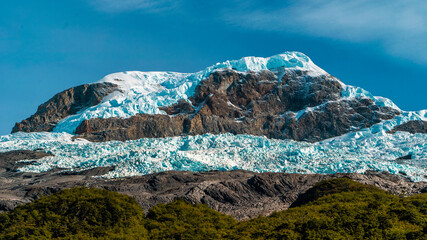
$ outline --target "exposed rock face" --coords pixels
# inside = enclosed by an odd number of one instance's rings
[[[403,131],[408,132],[413,134],[418,133],[427,133],[427,121],[417,120],[412,120],[414,121],[409,121],[403,124],[396,126],[391,130],[387,132],[392,134],[398,131]]]
[[[56,124],[62,119],[70,115],[76,114],[79,111],[98,104],[107,95],[114,91],[118,90],[117,85],[110,83],[97,83],[93,84],[87,84],[71,88],[62,92],[57,94],[45,103],[39,106],[37,112],[27,119],[15,124],[14,128],[12,129],[12,133],[21,131],[22,132],[33,132],[52,131]]]
[[[196,135],[210,133],[216,134],[228,132],[238,134],[264,135],[271,138],[284,139],[290,139],[314,142],[371,126],[383,120],[392,118],[399,114],[397,110],[387,107],[378,106],[369,98],[343,99],[340,95],[342,88],[340,82],[330,75],[312,76],[303,71],[288,71],[279,79],[273,72],[266,70],[258,72],[243,73],[232,70],[215,71],[198,85],[189,103],[183,100],[174,105],[161,108],[169,115],[150,115],[142,114],[126,119],[117,118],[84,120],[75,132],[82,137],[92,141],[125,140],[136,139],[148,137],[164,137],[184,135]]]
[[[47,156],[51,156],[53,155],[44,152],[40,150],[41,151],[21,150],[17,150],[13,151],[0,153],[0,162],[13,162],[27,159],[31,160],[32,159],[39,159]]]
[[[405,155],[396,159],[397,160],[407,160],[412,159],[412,154],[407,154],[409,155]]]
[[[385,173],[369,172],[365,174],[335,174],[331,175],[309,174],[259,173],[239,170],[223,172],[219,171],[192,173],[194,172],[178,172],[174,171],[157,173],[143,176],[109,180],[89,177],[98,173],[102,174],[110,169],[104,168],[91,171],[73,173],[53,171],[39,174],[31,173],[14,173],[0,174],[0,211],[10,210],[19,205],[33,200],[43,195],[51,194],[66,188],[81,186],[103,188],[133,196],[145,211],[159,203],[167,203],[172,201],[176,198],[182,198],[193,203],[203,203],[216,210],[231,215],[237,219],[241,220],[255,217],[259,215],[267,215],[275,211],[285,210],[302,194],[318,182],[327,179],[341,177],[347,177],[365,184],[370,184],[393,193],[409,195],[427,191],[427,182],[414,183],[403,177]]]
[[[3,153],[0,153],[0,185],[2,185],[0,188],[0,212],[14,209],[18,205],[28,202],[28,200],[19,198],[14,196],[14,194],[11,195],[4,191],[4,187],[10,183],[14,182],[14,177],[12,177],[17,175],[16,170],[20,167],[25,165],[27,163],[19,163],[16,161],[25,160],[34,160],[53,155],[40,151],[21,150],[17,150]],[[21,180],[17,186],[20,184],[26,184]]]
[[[131,140],[142,138],[157,138],[171,136],[178,136],[184,133],[184,121],[189,120],[184,116],[171,117],[167,115],[151,115],[142,114],[123,119],[121,118],[96,119],[83,121],[81,125],[76,130],[76,134],[85,134],[83,136],[90,141]]]
[[[41,151],[19,150],[15,150],[17,151],[13,151],[2,153],[0,153],[0,173],[1,173],[5,171],[10,171],[14,170],[18,167],[23,165],[26,163],[17,163],[17,161],[24,160],[34,160],[42,158],[48,156],[52,156],[52,154],[49,154]]]
[[[120,180],[120,184],[111,181],[102,186],[105,188],[134,196],[145,210],[160,202],[169,202],[178,197],[194,203],[203,203],[218,211],[231,215],[240,220],[255,217],[259,215],[267,215],[275,211],[285,210],[304,192],[320,181],[327,179],[341,177],[348,177],[359,182],[376,186],[396,194],[415,194],[425,190],[427,183],[413,183],[404,178],[386,173],[348,174],[335,174],[331,175],[309,174],[263,173],[256,173],[247,171],[237,170],[236,171],[224,172],[217,171],[196,173],[188,172],[163,172],[140,177]]]

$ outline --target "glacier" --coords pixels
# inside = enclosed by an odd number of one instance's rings
[[[116,166],[114,170],[100,177],[109,178],[135,176],[170,170],[189,171],[228,170],[241,169],[259,172],[316,173],[324,174],[340,172],[353,172],[362,173],[369,170],[382,171],[408,176],[412,181],[427,181],[427,134],[413,134],[405,132],[399,132],[392,134],[385,133],[395,126],[410,120],[427,120],[427,110],[416,112],[405,112],[393,119],[376,124],[372,127],[315,143],[270,139],[260,136],[224,134],[216,135],[209,134],[196,136],[142,139],[123,142],[115,141],[95,143],[82,139],[73,139],[74,135],[67,133],[48,132],[36,133],[17,133],[0,137],[0,152],[22,149],[33,150],[42,149],[54,155],[33,161],[18,170],[25,172],[44,172],[54,168],[60,168],[64,171],[77,170],[83,170],[95,167]],[[414,157],[409,160],[396,160],[396,158],[410,154]]]

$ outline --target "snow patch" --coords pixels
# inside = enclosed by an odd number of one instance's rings
[[[340,80],[340,82],[342,86],[341,97],[354,99],[355,98],[360,98],[364,97],[372,99],[375,103],[376,105],[384,107],[388,107],[401,111],[401,109],[395,104],[390,99],[378,96],[375,96],[369,92],[363,89],[362,88],[344,84]]]

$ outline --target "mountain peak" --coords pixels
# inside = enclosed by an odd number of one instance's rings
[[[241,101],[236,99],[244,99],[245,104],[266,101],[276,106],[274,112],[282,116],[295,111],[298,123],[302,115],[312,113],[312,109],[319,111],[326,106],[327,101],[335,101],[339,99],[347,99],[346,103],[340,102],[341,109],[346,104],[358,102],[357,98],[371,99],[361,105],[373,105],[381,107],[395,109],[385,118],[390,118],[401,110],[388,99],[374,96],[367,91],[360,88],[346,85],[323,70],[312,62],[308,56],[299,52],[286,52],[269,57],[244,57],[240,59],[221,62],[194,73],[129,71],[110,74],[93,84],[97,86],[94,94],[99,100],[92,105],[86,105],[74,112],[55,121],[43,125],[49,127],[48,131],[74,133],[84,121],[93,119],[128,118],[139,114],[158,115],[169,115],[165,110],[180,102],[183,108],[186,102],[192,109],[202,109],[203,105],[208,98],[199,94],[201,85],[212,84],[211,88],[229,88],[233,84],[244,91],[233,96],[228,96],[229,100],[218,104],[234,106],[252,111],[253,106],[243,106]],[[214,81],[205,82],[212,76],[222,82],[222,86],[216,86]],[[216,98],[225,92],[212,89],[205,91],[214,94]],[[14,131],[32,128],[18,123]],[[279,102],[275,103],[269,96],[275,95]],[[327,134],[319,139],[334,136],[339,133],[331,135]],[[283,137],[286,133],[276,133],[274,135]],[[236,113],[239,118],[248,114]],[[370,120],[368,125],[363,127],[369,127],[373,122]],[[45,129],[35,126],[38,131]],[[195,96],[200,102],[194,102]],[[306,137],[297,137],[298,141]],[[235,79],[230,82],[226,78]],[[255,83],[247,83],[255,79]],[[347,126],[347,130],[354,126]],[[379,114],[380,118],[386,116]],[[269,89],[266,93],[263,89]],[[243,92],[248,92],[246,96]],[[50,112],[47,108],[45,112]],[[372,109],[368,111],[378,111]]]
[[[75,87],[61,92],[39,107],[38,111],[28,119],[16,124],[13,132],[31,132],[54,131],[50,133],[18,133],[0,138],[0,149],[35,149],[44,148],[56,155],[44,163],[25,166],[21,171],[46,171],[52,168],[69,168],[116,167],[105,177],[117,177],[138,175],[167,170],[189,170],[194,171],[220,169],[224,170],[237,169],[315,173],[362,172],[369,170],[387,171],[396,174],[405,174],[415,180],[424,179],[426,149],[422,144],[426,141],[427,135],[423,133],[427,116],[425,111],[413,112],[402,111],[388,99],[375,96],[361,88],[346,85],[318,67],[304,54],[296,52],[288,52],[265,58],[249,57],[222,62],[195,73],[157,72],[141,72],[135,71],[110,74],[97,82]],[[410,159],[403,164],[393,160],[410,155]]]

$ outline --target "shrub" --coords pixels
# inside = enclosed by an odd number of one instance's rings
[[[53,238],[58,239],[94,239],[107,237],[118,239],[140,239],[145,237],[147,233],[143,226],[144,222],[144,214],[141,208],[133,198],[128,196],[105,190],[83,188],[79,188],[67,189],[46,197],[43,197],[31,203],[25,205],[19,206],[13,211],[9,213],[0,215],[0,239],[19,239],[32,238],[49,239]]]
[[[227,238],[237,221],[231,217],[213,210],[206,205],[200,204],[193,205],[182,200],[178,199],[168,204],[160,204],[152,208],[147,215],[147,222],[146,227],[150,232],[150,239],[222,239]]]

